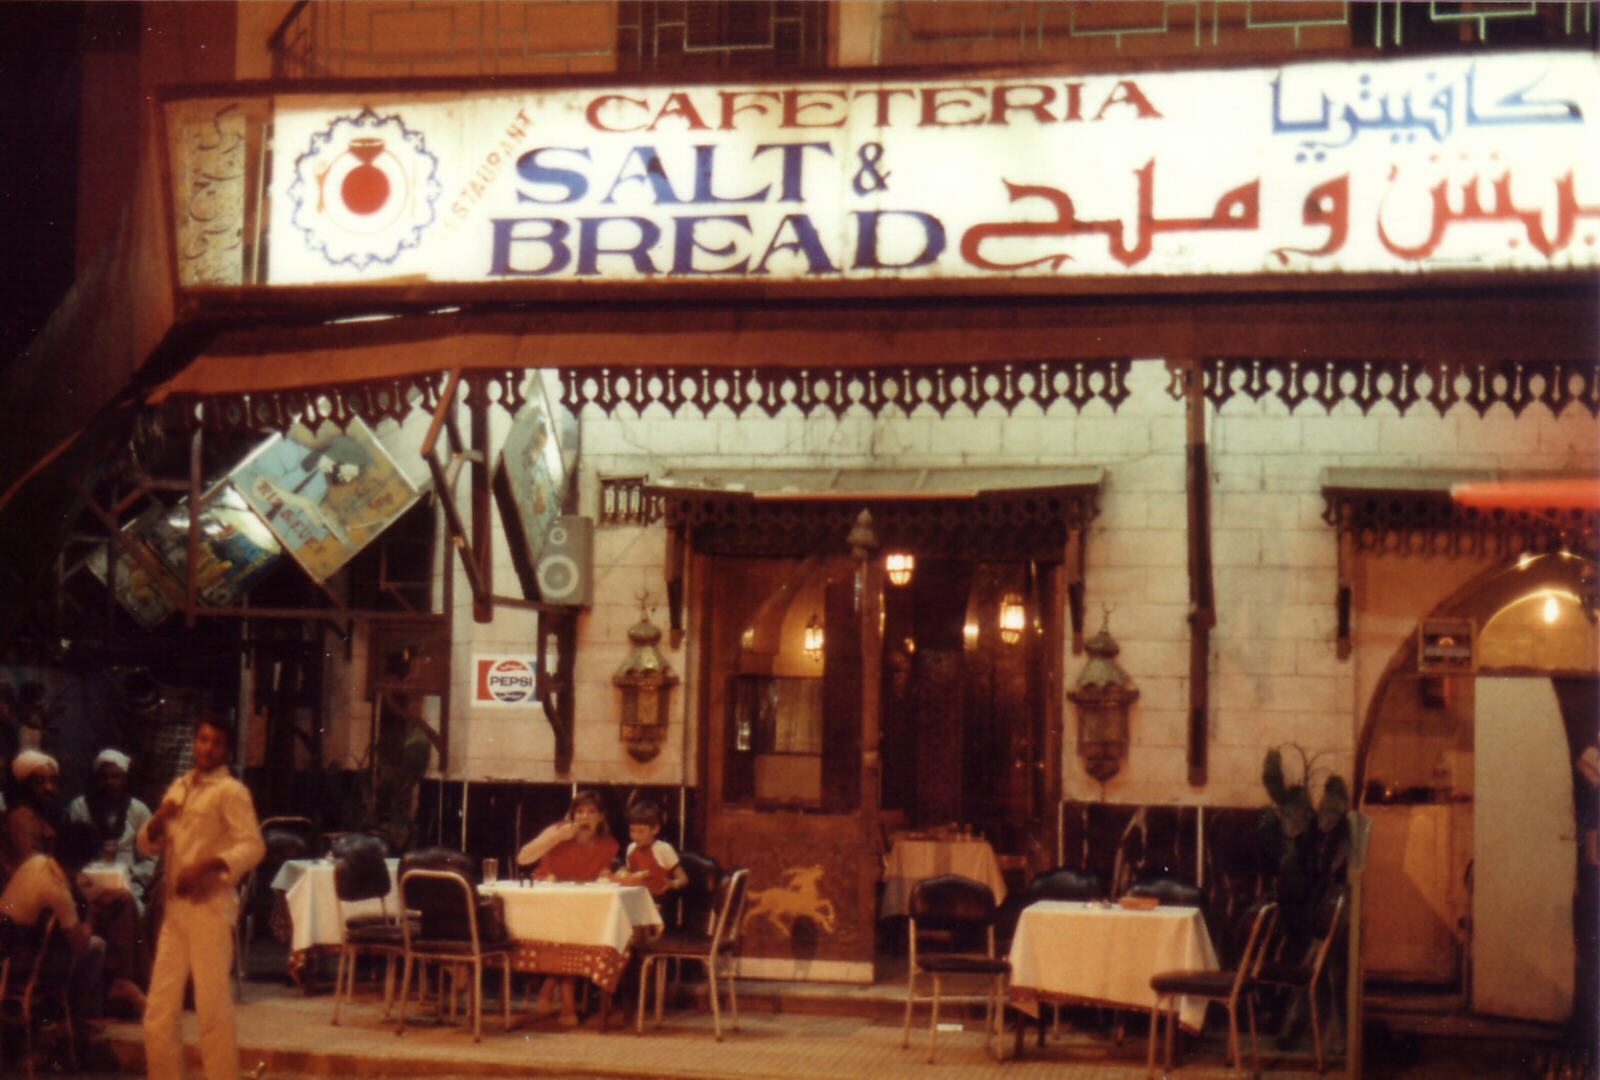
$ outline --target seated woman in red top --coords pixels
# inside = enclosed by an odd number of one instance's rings
[[[610,834],[598,792],[584,790],[575,795],[566,817],[547,827],[518,851],[518,866],[532,866],[534,880],[589,881],[609,879],[611,866],[619,852],[619,844]],[[560,983],[561,999],[559,1023],[563,1026],[576,1026],[574,983],[571,978],[561,978]],[[534,1007],[535,1015],[547,1015],[555,1010],[552,1000],[555,980],[546,978]]]

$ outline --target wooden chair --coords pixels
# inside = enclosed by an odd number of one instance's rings
[[[334,884],[339,907],[340,949],[334,989],[333,1025],[338,1025],[341,1007],[353,997],[357,963],[362,955],[381,957],[385,961],[384,1016],[388,1015],[393,995],[395,967],[405,956],[404,931],[400,924],[402,913],[387,910],[387,900],[393,885],[386,859],[387,847],[379,838],[357,835],[357,839],[369,843],[352,842],[344,844],[334,866]],[[346,912],[345,905],[375,899],[380,902],[380,914],[352,917]]]
[[[413,972],[429,961],[452,966],[465,966],[471,971],[469,988],[474,1040],[481,1041],[483,967],[487,961],[498,961],[502,968],[501,994],[505,1029],[510,1031],[511,946],[499,921],[484,926],[473,882],[458,870],[404,869],[400,879],[402,901],[406,910],[420,913],[415,923],[408,915],[401,919],[404,954],[396,1033],[404,1032],[406,1006]]]
[[[1340,888],[1331,893],[1319,907],[1321,934],[1308,961],[1299,963],[1263,960],[1255,979],[1259,984],[1287,987],[1307,992],[1317,1067],[1319,1073],[1325,1068],[1318,1005],[1318,988],[1335,941],[1340,937],[1346,918],[1348,895],[1346,889]],[[1336,1007],[1338,999],[1335,995],[1330,1002]]]
[[[75,1019],[72,1014],[70,980],[63,977],[59,985],[49,986],[42,977],[51,937],[60,931],[53,911],[47,917],[42,929],[17,925],[0,916],[0,1015],[0,1024],[22,1028],[24,1037],[24,1058],[28,1075],[32,1078],[34,1065],[34,1031],[40,1005],[47,1002],[54,1004],[63,1018],[70,1068],[77,1071]]]
[[[1253,982],[1276,922],[1279,907],[1275,901],[1258,901],[1245,912],[1249,930],[1236,968],[1231,970],[1182,970],[1159,973],[1150,979],[1155,1001],[1151,1019],[1147,1058],[1147,1073],[1153,1077],[1157,1034],[1163,1012],[1166,1016],[1165,1070],[1170,1073],[1181,998],[1199,998],[1224,1004],[1228,1014],[1228,1060],[1238,1070],[1242,1063],[1237,1020],[1239,1005],[1243,1002],[1247,1012],[1252,1050],[1253,1072],[1260,1072],[1253,993]]]
[[[1004,1050],[996,1036],[1003,1024],[1006,980],[1010,972],[1009,962],[995,955],[996,902],[989,886],[958,875],[944,875],[921,880],[913,887],[908,903],[908,987],[902,1046],[909,1046],[909,1030],[915,1002],[930,1001],[928,1061],[934,1061],[940,1001],[981,1002],[985,1004],[985,1045],[998,1059]],[[974,976],[989,980],[987,993],[944,997],[943,980],[948,976]],[[919,973],[931,977],[933,994],[919,996],[916,989]],[[982,940],[981,952],[972,947],[975,940]],[[936,943],[946,948],[942,951],[930,948]]]
[[[700,933],[691,927],[664,933],[637,946],[641,959],[636,1033],[643,1033],[647,989],[652,966],[656,975],[656,1026],[661,1026],[665,986],[666,960],[692,961],[704,964],[707,969],[715,1038],[721,1042],[719,977],[726,983],[733,1028],[738,1031],[738,1011],[736,977],[730,962],[737,959],[741,941],[747,893],[748,869],[739,867],[728,874],[722,884],[715,916],[709,933]]]

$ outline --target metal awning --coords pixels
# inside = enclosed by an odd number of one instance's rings
[[[964,468],[698,469],[670,470],[646,489],[667,496],[692,493],[707,495],[747,496],[757,499],[854,500],[971,498],[992,494],[1013,494],[1064,488],[1099,488],[1106,472],[1099,466],[1058,467],[1044,466],[1015,468]]]

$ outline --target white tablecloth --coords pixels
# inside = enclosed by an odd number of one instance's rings
[[[81,869],[79,876],[80,886],[84,891],[87,898],[92,900],[99,892],[118,889],[132,893],[132,882],[125,866],[119,863],[109,863],[96,861],[88,864]]]
[[[1150,977],[1169,970],[1216,970],[1219,962],[1198,908],[1169,906],[1142,911],[1085,902],[1038,901],[1021,911],[1009,957],[1012,967],[1010,990],[1013,1003],[1033,1014],[1039,1001],[1086,1002],[1151,1010],[1155,1006]],[[1197,1031],[1204,1019],[1204,1001],[1185,999],[1180,1009],[1180,1024]]]
[[[340,927],[341,914],[334,884],[334,862],[330,859],[286,860],[271,882],[271,888],[283,892],[292,927],[290,942],[291,955],[315,946],[337,946],[341,940]],[[401,909],[396,877],[399,859],[391,858],[387,860],[392,888],[384,901],[370,900],[346,904],[344,914],[350,917],[382,914],[385,910],[391,915],[398,915]]]
[[[481,894],[499,898],[508,934],[514,943],[513,963],[517,970],[579,975],[592,980],[608,991],[613,990],[634,941],[638,936],[659,933],[663,921],[649,891],[641,886],[626,886],[610,883],[501,882],[479,886]]]
[[[882,917],[907,914],[910,892],[918,881],[935,876],[955,874],[983,883],[993,891],[997,905],[1003,902],[1007,893],[1000,867],[991,846],[982,839],[926,840],[901,838],[894,842],[886,863],[881,910]]]

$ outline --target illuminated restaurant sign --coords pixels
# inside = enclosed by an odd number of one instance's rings
[[[1542,52],[1184,72],[721,86],[620,87],[542,91],[274,99],[268,283],[734,281],[1100,278],[1554,270],[1600,265],[1600,143],[1592,117],[1600,107],[1600,73],[1590,53]]]

